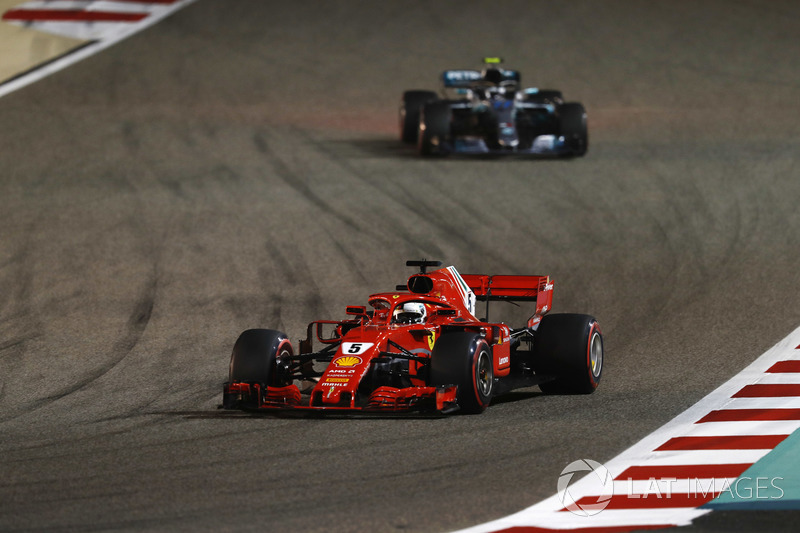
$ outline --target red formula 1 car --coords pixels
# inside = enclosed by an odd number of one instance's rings
[[[341,413],[481,413],[493,397],[517,388],[538,385],[544,393],[580,394],[593,392],[601,378],[603,359],[603,337],[595,318],[578,314],[545,314],[551,309],[553,284],[548,276],[500,275],[460,275],[453,266],[428,272],[428,268],[442,266],[439,261],[407,261],[421,270],[395,291],[370,295],[367,306],[350,306],[345,309],[349,319],[337,321],[320,320],[309,323],[306,339],[300,341],[297,354],[284,332],[254,328],[243,332],[235,343],[231,357],[228,381],[224,384],[223,409]],[[486,315],[490,300],[528,301],[536,306],[526,324],[517,329],[476,317],[476,301],[486,301]],[[315,342],[323,346],[315,351]]]

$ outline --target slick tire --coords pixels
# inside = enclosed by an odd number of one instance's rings
[[[492,354],[491,349],[485,340],[477,334],[469,332],[455,332],[444,335],[436,341],[432,352],[430,366],[430,383],[435,386],[442,385],[458,385],[457,400],[461,412],[469,414],[482,413],[491,401],[494,379]]]
[[[555,379],[539,385],[541,390],[548,394],[588,394],[594,392],[601,379],[603,367],[603,337],[597,321],[591,316],[579,314],[552,314],[544,317],[538,327],[534,341],[534,367],[537,372]]]
[[[577,156],[581,156],[585,155],[588,149],[588,135],[587,116],[584,107],[578,103],[567,103],[558,107],[560,131],[561,136],[563,136],[567,145],[570,149],[570,155]]]
[[[438,96],[435,92],[423,90],[412,90],[404,92],[401,101],[399,111],[399,128],[401,141],[408,144],[416,144],[418,137],[420,110],[424,104],[437,100]]]
[[[277,370],[277,362],[280,358],[293,355],[293,350],[290,342],[285,334],[279,331],[263,329],[251,329],[243,332],[236,341],[231,356],[229,372],[229,381],[260,385],[263,394],[268,386],[282,386],[289,383],[282,382]],[[258,407],[261,399],[253,397],[242,400],[244,405],[250,407]]]
[[[451,129],[451,124],[452,112],[448,101],[437,101],[425,104],[422,109],[419,121],[418,148],[420,155],[425,156],[446,156],[449,152],[449,145]]]

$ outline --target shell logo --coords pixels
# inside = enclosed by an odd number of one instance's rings
[[[362,359],[356,356],[343,356],[334,360],[333,363],[338,367],[353,367],[361,363]]]

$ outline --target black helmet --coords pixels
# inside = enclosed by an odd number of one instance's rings
[[[482,74],[482,78],[484,81],[492,83],[498,85],[503,81],[504,77],[502,71],[496,68],[491,67],[484,70]]]

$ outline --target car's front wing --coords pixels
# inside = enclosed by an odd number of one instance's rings
[[[566,143],[563,137],[555,135],[541,135],[536,137],[531,146],[523,149],[516,146],[506,146],[493,149],[488,147],[484,139],[478,136],[458,137],[452,141],[450,148],[453,153],[472,154],[515,154],[566,155],[573,151]]]
[[[385,386],[375,389],[365,402],[358,402],[352,398],[346,397],[335,404],[326,404],[318,393],[303,397],[296,385],[281,387],[269,387],[262,393],[262,385],[255,383],[232,382],[224,385],[222,408],[227,409],[266,411],[301,411],[336,414],[358,413],[363,414],[387,414],[420,413],[448,414],[458,410],[456,386],[438,386],[397,388]]]

